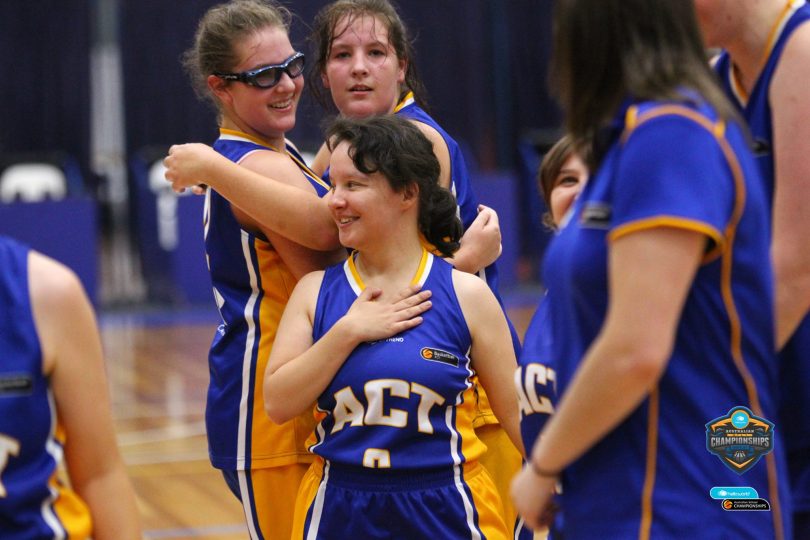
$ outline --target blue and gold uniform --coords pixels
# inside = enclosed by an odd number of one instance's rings
[[[539,305],[525,332],[523,346],[514,379],[520,410],[520,429],[526,455],[530,456],[535,443],[545,424],[553,413],[556,403],[556,373],[554,369],[552,345],[553,342],[548,300],[544,298]],[[525,527],[522,518],[518,517],[515,526],[515,540],[530,540],[534,537],[532,531]],[[549,534],[551,539],[561,526],[559,514]]]
[[[263,400],[263,376],[281,316],[297,280],[268,241],[242,228],[234,216],[229,202],[210,188],[207,193],[204,221],[206,253],[216,301],[222,320],[213,340],[209,354],[210,383],[207,397],[206,424],[211,462],[224,473],[231,489],[242,501],[252,538],[263,538],[280,527],[277,520],[286,519],[289,528],[298,481],[313,457],[306,451],[305,443],[314,425],[310,411],[282,425],[275,425],[265,414]],[[236,163],[254,151],[278,151],[261,140],[243,133],[223,129],[213,148]],[[285,152],[299,167],[320,197],[328,193],[328,186],[309,170],[293,147],[288,144]],[[275,475],[272,482],[266,475],[268,471]],[[257,517],[256,507],[262,509]],[[259,481],[259,473],[266,479]]]
[[[520,455],[498,422],[490,406],[485,391],[476,383],[476,391],[478,406],[474,424],[477,433],[488,449],[481,462],[494,478],[504,506],[504,516],[507,522],[511,522],[516,516],[511,501],[509,490],[511,480],[520,468]],[[475,219],[478,213],[478,200],[473,191],[472,182],[461,150],[457,142],[429,115],[415,102],[413,93],[409,92],[395,108],[394,113],[429,126],[436,130],[444,140],[450,156],[450,190],[457,199],[458,213],[465,232]],[[478,272],[479,276],[486,281],[503,308],[503,302],[498,291],[498,272],[496,262]],[[520,355],[521,346],[519,338],[507,315],[507,321],[511,334],[516,357]]]
[[[781,399],[777,427],[782,430],[788,453],[794,512],[806,528],[802,534],[810,534],[810,417],[807,413],[810,409],[810,318],[806,317],[779,355]],[[770,86],[786,43],[797,28],[810,20],[810,6],[803,1],[789,2],[769,41],[765,64],[750,95],[748,95],[736,79],[730,57],[727,52],[722,52],[714,66],[720,76],[721,86],[748,123],[754,142],[756,159],[772,199],[775,185],[775,168],[773,150],[772,116],[769,96]]]
[[[7,540],[31,540],[61,538],[79,539],[90,538],[92,523],[88,506],[59,477],[59,469],[63,462],[65,434],[60,422],[48,379],[43,373],[43,357],[31,306],[28,275],[29,248],[10,239],[0,236],[0,360],[0,538]]]
[[[473,432],[475,401],[472,379],[474,372],[469,355],[472,340],[452,283],[452,266],[424,250],[422,260],[413,281],[432,291],[432,306],[419,326],[387,339],[359,345],[346,360],[316,403],[321,417],[309,449],[319,457],[303,481],[297,504],[293,538],[507,538],[497,493],[487,472],[476,461],[486,449]],[[327,268],[320,288],[313,324],[313,340],[318,341],[347,311],[365,287],[351,257],[343,264]]]
[[[558,390],[563,397],[582,358],[604,324],[608,302],[608,252],[610,243],[628,233],[665,226],[697,232],[707,237],[707,248],[684,304],[669,361],[661,378],[640,407],[563,472],[564,538],[676,538],[685,532],[719,538],[791,538],[784,452],[777,428],[772,450],[741,477],[707,450],[706,424],[740,405],[767,419],[776,418],[778,389],[773,347],[772,277],[769,265],[770,217],[768,198],[740,126],[716,120],[714,111],[694,95],[691,104],[625,102],[611,125],[599,138],[605,151],[599,167],[574,204],[570,221],[551,242],[544,264],[544,276],[548,289]],[[750,486],[771,503],[771,512],[728,512],[709,494],[714,486]]]

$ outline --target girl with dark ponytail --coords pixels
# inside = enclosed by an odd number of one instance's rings
[[[509,536],[496,486],[479,459],[487,449],[472,429],[476,411],[474,376],[487,391],[492,408],[512,442],[521,449],[516,396],[511,383],[516,364],[509,328],[497,299],[481,278],[456,270],[431,250],[450,256],[458,249],[461,230],[452,195],[436,183],[439,167],[430,142],[409,120],[395,116],[378,116],[362,120],[340,119],[328,131],[332,188],[327,200],[342,243],[355,249],[346,262],[306,276],[299,282],[285,311],[264,379],[267,412],[275,422],[285,422],[317,402],[319,421],[309,450],[317,457],[302,483],[296,504],[292,539],[318,537],[318,533],[339,530],[341,537],[463,538],[472,537],[506,540]]]

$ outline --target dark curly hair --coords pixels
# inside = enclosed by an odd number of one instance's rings
[[[393,115],[385,115],[361,119],[338,118],[327,128],[327,143],[331,152],[343,141],[350,145],[349,154],[356,169],[365,174],[379,173],[384,176],[393,190],[399,194],[414,187],[418,188],[418,227],[424,238],[444,256],[449,258],[459,247],[463,229],[457,214],[457,203],[451,192],[439,185],[440,166],[434,153],[432,144],[419,129],[406,119]]]

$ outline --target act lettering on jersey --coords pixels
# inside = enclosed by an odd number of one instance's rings
[[[523,368],[515,371],[515,384],[518,394],[520,409],[523,417],[534,413],[553,414],[554,410],[550,397],[556,386],[556,371],[542,364],[536,363],[530,363]]]
[[[418,400],[416,410],[416,427],[420,433],[431,434],[435,431],[430,421],[430,412],[433,407],[442,405],[446,402],[442,396],[429,388],[420,384],[399,379],[379,379],[365,382],[364,393],[367,405],[363,405],[349,386],[334,393],[335,405],[333,414],[335,422],[331,434],[341,431],[348,424],[352,426],[371,426],[378,425],[405,428],[412,417],[409,411],[385,405],[386,400],[391,397],[412,400]]]
[[[6,489],[2,481],[2,474],[8,463],[9,457],[19,455],[20,447],[19,441],[13,438],[0,434],[0,498],[6,497],[7,493]]]

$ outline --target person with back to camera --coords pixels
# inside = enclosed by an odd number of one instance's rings
[[[142,537],[134,493],[116,444],[105,374],[102,346],[92,307],[76,275],[61,264],[9,238],[0,236],[0,419],[0,538],[7,540],[42,540],[56,538],[111,540],[136,540]],[[61,466],[65,466],[69,483],[61,475]]]
[[[521,434],[526,454],[530,454],[543,427],[554,410],[557,401],[556,386],[556,370],[552,347],[553,331],[549,317],[549,300],[544,296],[530,322],[524,336],[522,351],[518,359],[518,368],[515,373],[515,385],[519,401]],[[538,187],[548,211],[543,215],[543,222],[549,229],[556,231],[565,226],[570,208],[588,180],[587,156],[572,137],[566,135],[557,141],[545,154],[538,171]],[[531,540],[536,536],[524,523],[522,518],[518,517],[515,526],[515,540]],[[549,524],[548,538],[558,540],[562,538],[562,515],[558,513],[553,524]]]
[[[663,0],[561,0],[555,4],[554,78],[566,115],[566,128],[574,136],[585,140],[591,152],[589,181],[575,202],[568,223],[550,243],[542,269],[548,293],[559,403],[534,446],[529,463],[513,482],[514,502],[531,528],[549,521],[546,511],[558,476],[562,481],[563,534],[567,538],[679,538],[687,535],[723,538],[792,538],[784,451],[779,432],[768,429],[768,451],[740,464],[710,452],[713,428],[734,423],[745,426],[775,418],[778,392],[774,337],[772,273],[768,263],[770,222],[767,195],[747,143],[744,127],[718,87],[707,64],[692,3]],[[709,494],[714,486],[752,487],[770,506],[770,511],[729,512]]]
[[[298,277],[344,258],[346,251],[314,251],[290,240],[257,221],[214,189],[207,189],[205,207],[205,245],[215,298],[222,322],[216,332],[209,353],[210,380],[206,409],[206,425],[211,463],[222,471],[229,489],[241,500],[250,538],[289,538],[294,502],[298,486],[311,461],[304,444],[314,424],[311,410],[277,426],[264,413],[262,384],[265,367],[276,336],[278,322]],[[304,55],[294,50],[288,38],[289,11],[273,2],[257,0],[237,0],[212,7],[199,22],[193,47],[186,53],[185,64],[200,93],[211,99],[219,113],[220,134],[213,148],[242,169],[250,170],[299,192],[316,197],[326,195],[329,187],[306,166],[294,146],[284,135],[295,126],[297,105],[303,86]]]
[[[294,416],[316,398],[320,419],[309,450],[318,456],[303,483],[297,502],[293,538],[509,538],[498,495],[487,471],[476,462],[485,449],[472,428],[476,405],[472,378],[476,373],[489,393],[493,409],[512,440],[520,448],[516,398],[509,380],[516,364],[509,329],[496,297],[481,279],[459,271],[426,249],[422,236],[444,256],[451,256],[462,233],[453,196],[436,183],[440,168],[429,141],[411,122],[397,116],[379,116],[360,120],[340,119],[328,131],[332,189],[328,200],[343,244],[356,249],[345,263],[309,275],[300,281],[285,311],[265,379],[266,402],[270,416],[279,422]]]
[[[806,209],[810,200],[810,162],[806,157],[810,147],[810,101],[807,97],[807,88],[810,82],[810,7],[803,1],[774,0],[726,2],[698,0],[695,6],[707,45],[725,49],[714,63],[714,69],[720,75],[721,87],[748,123],[753,136],[757,161],[772,199],[773,236],[771,246],[776,286],[776,347],[779,352],[781,400],[777,427],[782,430],[787,447],[794,509],[794,532],[797,538],[810,538],[810,414],[810,391],[810,319],[807,315],[810,299],[810,216]]]

